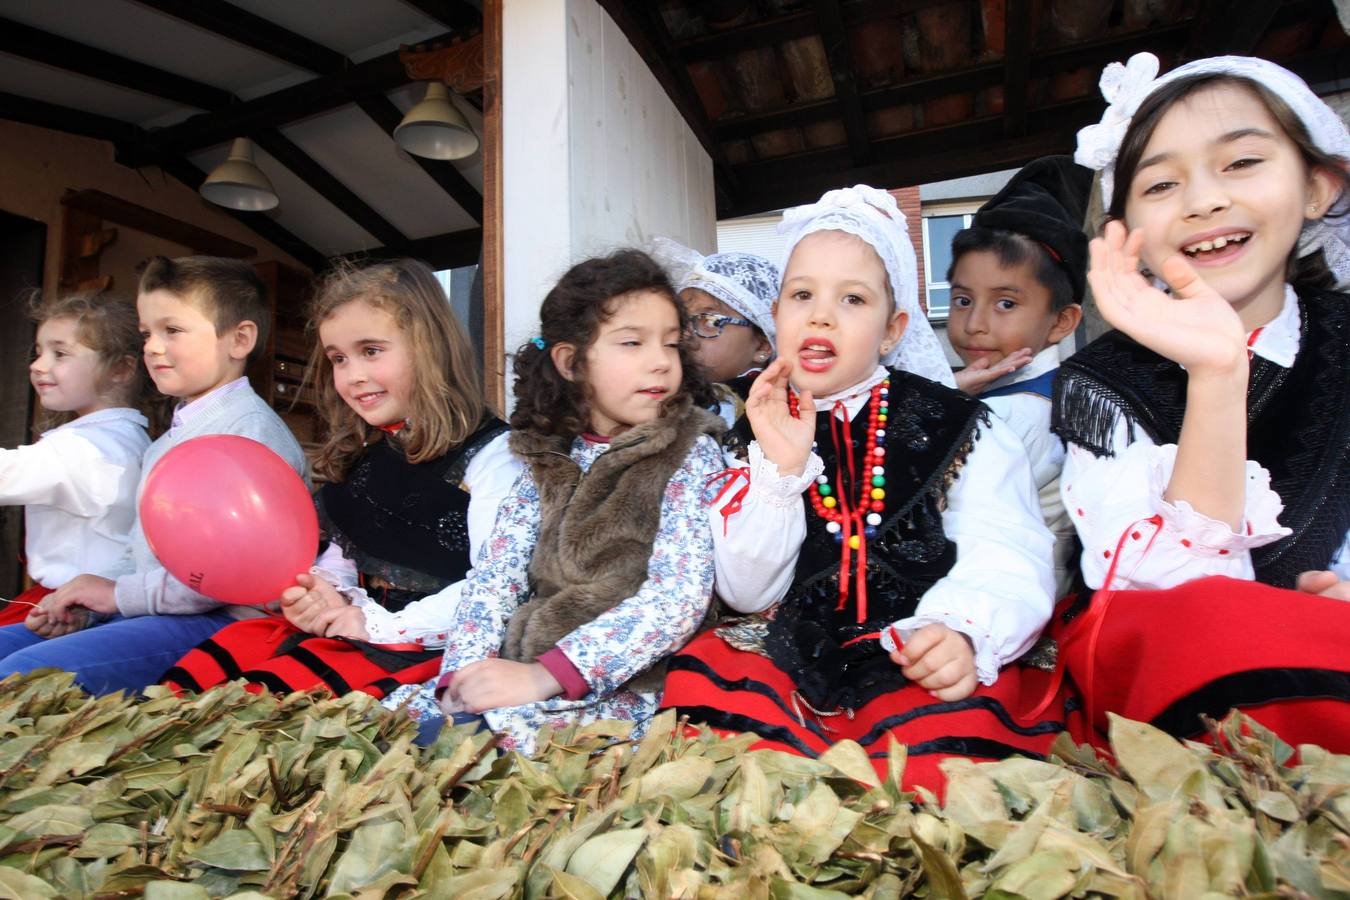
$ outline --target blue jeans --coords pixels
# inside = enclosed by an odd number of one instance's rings
[[[486,720],[481,715],[464,712],[452,713],[449,717],[431,716],[417,720],[418,733],[413,742],[419,746],[428,746],[435,742],[443,726],[454,726],[468,724],[478,724],[478,730],[487,730]]]
[[[145,616],[130,618],[115,617],[103,623],[56,638],[43,639],[22,624],[0,628],[0,678],[41,668],[64,669],[75,674],[77,684],[92,694],[105,694],[121,690],[136,693],[159,680],[162,674],[190,650],[236,619],[220,610],[196,615]]]

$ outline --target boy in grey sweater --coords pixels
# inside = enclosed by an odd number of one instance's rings
[[[210,257],[156,258],[142,272],[137,301],[147,368],[159,391],[179,399],[170,429],[150,445],[145,454],[138,497],[155,463],[174,446],[203,435],[230,434],[252,438],[270,447],[307,480],[304,453],[284,423],[251,388],[244,374],[248,363],[265,345],[269,316],[261,280],[246,262]],[[94,693],[140,689],[154,681],[188,651],[236,618],[257,614],[256,607],[225,606],[194,591],[165,570],[152,553],[138,519],[133,528],[123,574],[113,579],[81,574],[45,599],[23,624],[0,628],[0,677],[47,666],[73,671],[82,687]]]

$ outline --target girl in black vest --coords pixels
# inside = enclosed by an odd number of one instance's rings
[[[462,581],[520,467],[506,446],[506,425],[485,409],[476,356],[435,275],[422,263],[407,259],[338,270],[319,288],[309,318],[319,338],[309,364],[328,434],[313,463],[316,474],[329,480],[316,494],[321,529],[329,544],[310,571],[281,597],[281,616],[244,621],[225,628],[189,654],[164,676],[170,686],[198,690],[236,677],[281,693],[324,686],[338,695],[357,690],[381,697],[400,684],[417,684],[435,675]]]
[[[708,613],[713,575],[712,548],[706,513],[710,478],[722,465],[714,435],[723,429],[717,416],[705,409],[713,394],[690,359],[682,307],[662,269],[644,252],[625,250],[576,265],[551,290],[540,307],[541,335],[517,350],[511,448],[525,463],[455,611],[439,679],[421,688],[400,689],[385,702],[392,707],[406,701],[428,735],[442,716],[479,716],[507,747],[530,754],[538,728],[604,719],[631,719],[639,735],[658,705],[662,660],[689,640]]]
[[[1056,387],[1055,429],[1069,444],[1060,490],[1083,542],[1082,575],[1096,595],[1061,619],[1062,658],[1085,701],[1094,739],[1102,738],[1108,711],[1151,722],[1181,737],[1204,734],[1201,713],[1220,718],[1232,707],[1244,708],[1291,743],[1316,742],[1343,753],[1350,748],[1350,605],[1350,445],[1350,300],[1332,286],[1350,283],[1346,214],[1350,139],[1344,123],[1295,75],[1268,61],[1241,56],[1198,60],[1157,79],[1158,59],[1143,53],[1103,74],[1103,91],[1112,104],[1101,124],[1080,131],[1077,160],[1100,171],[1110,220],[1103,238],[1093,242],[1090,280],[1099,310],[1116,329],[1066,361]],[[1149,273],[1167,283],[1171,296],[1145,279]]]
[[[1016,434],[978,401],[954,389],[951,370],[917,300],[917,270],[903,215],[890,193],[862,186],[827,193],[818,203],[787,211],[788,255],[775,313],[780,358],[758,378],[728,445],[745,460],[736,462],[712,511],[719,595],[731,608],[754,615],[701,636],[671,661],[664,703],[720,731],[752,731],[763,739],[759,745],[814,756],[845,737],[861,744],[884,776],[891,743],[908,744],[907,783],[938,787],[940,759],[955,754],[979,758],[1043,754],[1064,724],[1062,707],[1044,721],[1020,723],[1014,719],[1043,692],[1049,673],[1012,665],[1033,646],[1052,609],[1051,535],[1044,526],[1024,449]]]

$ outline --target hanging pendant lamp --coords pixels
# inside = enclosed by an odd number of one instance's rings
[[[451,102],[447,85],[438,81],[428,82],[425,98],[409,110],[392,134],[399,147],[414,155],[441,160],[461,159],[472,155],[479,147],[479,139],[464,116]]]
[[[278,206],[279,199],[270,180],[254,161],[253,146],[249,139],[243,137],[234,139],[228,159],[213,170],[207,177],[199,189],[202,196],[210,202],[231,209],[254,212],[270,210]]]

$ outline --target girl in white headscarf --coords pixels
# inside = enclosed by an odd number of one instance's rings
[[[1350,280],[1346,211],[1350,139],[1345,124],[1292,73],[1261,58],[1223,57],[1195,61],[1157,78],[1158,59],[1144,53],[1109,67],[1100,81],[1110,106],[1101,123],[1080,131],[1077,161],[1099,170],[1110,222],[1091,248],[1090,284],[1102,315],[1117,328],[1065,362],[1056,387],[1055,429],[1069,444],[1060,490],[1083,543],[1082,576],[1096,593],[1061,636],[1065,660],[1100,739],[1108,710],[1155,723],[1182,737],[1204,733],[1200,714],[1221,717],[1232,706],[1247,708],[1291,743],[1313,742],[1350,751],[1350,670],[1344,653],[1350,637],[1350,468],[1350,306],[1343,291]]]
[[[891,194],[865,186],[828,192],[819,202],[786,212],[787,253],[774,319],[779,357],[756,380],[730,442],[734,455],[712,512],[718,596],[748,618],[703,635],[672,661],[663,702],[720,731],[755,731],[765,746],[814,756],[845,737],[872,751],[881,772],[892,739],[909,745],[908,783],[939,787],[938,760],[953,753],[990,759],[1011,753],[1042,754],[1063,723],[1055,719],[1018,726],[1028,677],[1043,689],[1046,673],[1006,667],[1033,646],[1052,608],[1051,536],[1043,524],[1025,452],[1017,436],[977,401],[954,389],[949,366],[917,300],[917,266],[903,216]]]

